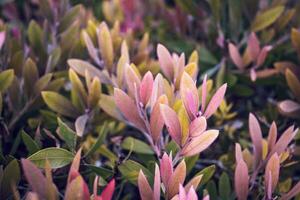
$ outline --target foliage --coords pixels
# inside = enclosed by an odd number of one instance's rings
[[[26,1],[6,0],[0,2],[0,199],[93,199],[97,200],[128,199],[158,200],[163,199],[181,200],[280,199],[300,199],[300,185],[299,178],[300,72],[299,66],[300,46],[300,2],[292,0],[210,0],[204,1],[164,0],[143,1],[133,0],[73,1],[39,0]]]

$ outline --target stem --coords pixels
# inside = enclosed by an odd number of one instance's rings
[[[16,124],[20,119],[32,105],[34,101],[35,101],[38,96],[35,97],[26,103],[25,105],[20,112],[18,112],[16,116],[15,116],[9,124],[8,129],[11,131]]]

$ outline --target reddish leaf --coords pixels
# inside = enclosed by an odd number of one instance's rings
[[[163,182],[165,187],[169,186],[168,185],[169,179],[173,174],[173,169],[172,160],[171,156],[168,156],[165,152],[161,160],[160,161],[160,169],[162,181]]]
[[[3,45],[5,41],[5,31],[1,31],[0,34],[0,50],[1,50]]]
[[[198,111],[199,104],[199,100],[198,91],[195,83],[188,73],[184,72],[183,73],[180,85],[180,94],[184,105],[188,115],[190,119],[191,120],[195,119],[196,115]]]
[[[73,179],[77,177],[77,174],[79,174],[78,171],[80,166],[81,156],[82,149],[80,148],[77,152],[74,158],[69,171],[68,179],[67,184],[69,184]],[[75,176],[75,172],[77,172],[76,174]]]
[[[243,157],[241,148],[240,144],[236,143],[235,146],[235,155],[236,163],[237,163],[241,160],[243,160]]]
[[[127,120],[141,130],[144,131],[146,130],[144,122],[141,118],[134,102],[126,93],[121,90],[117,88],[115,88],[114,91],[114,97],[116,104],[118,108],[122,113]]]
[[[143,78],[141,83],[140,86],[140,90],[139,92],[140,96],[140,100],[144,106],[147,104],[151,96],[153,87],[153,76],[151,72],[149,71],[148,71]]]
[[[247,200],[248,193],[249,181],[248,168],[246,164],[243,160],[240,160],[237,164],[235,171],[235,175],[234,179],[235,185],[235,189],[236,195],[238,200]]]
[[[221,103],[223,101],[227,86],[227,84],[223,84],[216,92],[212,98],[211,99],[205,111],[204,115],[207,119],[213,115],[213,114],[217,109]]]
[[[134,67],[126,63],[125,72],[125,77],[127,85],[127,87],[129,94],[131,97],[135,97],[135,94],[137,90],[139,93],[141,81],[139,75],[133,68]]]
[[[189,127],[189,136],[193,137],[198,136],[201,134],[206,130],[207,126],[206,118],[204,117],[199,117],[195,119],[191,122],[191,123]]]
[[[184,160],[182,160],[178,165],[174,171],[174,172],[171,177],[170,176],[169,182],[167,186],[167,193],[169,198],[171,198],[177,194],[178,194],[179,190],[179,186],[181,183],[182,185],[184,181],[186,176],[186,165]]]
[[[161,114],[163,118],[165,124],[167,128],[169,133],[174,141],[180,146],[181,146],[182,135],[181,130],[181,126],[178,118],[175,111],[170,108],[169,106],[162,104],[160,104],[160,108]]]
[[[153,200],[160,200],[160,186],[161,182],[160,175],[160,171],[158,166],[156,163],[155,168],[154,184],[153,193]]]
[[[33,191],[34,192],[38,194],[39,198],[46,198],[47,193],[46,186],[47,181],[46,179],[40,170],[30,161],[26,159],[21,159],[22,164],[24,172],[24,174],[30,186]]]
[[[300,112],[300,104],[297,103],[293,101],[289,100],[285,100],[281,102],[279,102],[278,107],[280,112],[285,115],[290,116],[295,116],[297,117]]]
[[[255,159],[256,165],[261,161],[262,157],[262,134],[260,126],[255,116],[251,113],[249,115],[249,130],[251,138],[253,145]]]
[[[268,152],[272,151],[273,148],[276,142],[277,138],[277,127],[275,122],[272,122],[271,126],[269,130],[268,139]]]
[[[192,187],[191,187],[187,195],[187,196],[186,200],[198,200],[198,199],[195,189]]]
[[[150,125],[151,135],[153,139],[154,142],[157,143],[159,141],[160,135],[164,125],[164,123],[160,110],[160,104],[168,104],[168,100],[166,96],[167,95],[163,95],[159,97],[152,110],[150,118]]]
[[[66,190],[65,195],[65,200],[89,200],[90,198],[90,196],[87,184],[86,184],[83,179],[80,175],[75,178],[75,179],[71,181]]]
[[[197,154],[201,152],[207,148],[215,141],[219,134],[219,131],[217,130],[209,130],[207,131],[206,131],[199,136],[195,137],[192,138],[190,142],[189,142],[183,147],[181,151],[181,155],[186,156],[192,156]]]
[[[249,37],[247,45],[251,59],[253,60],[251,61],[255,61],[257,57],[259,54],[260,50],[260,46],[259,41],[255,33],[253,32],[252,32]]]
[[[107,185],[103,191],[101,195],[102,200],[111,200],[115,189],[115,181],[113,178]]]
[[[270,190],[271,190],[268,195],[269,196],[272,194],[275,189],[278,182],[279,176],[280,164],[280,160],[277,154],[278,153],[276,153],[272,155],[268,162],[266,166],[265,173],[265,188],[268,188],[269,181],[271,183],[271,187]]]
[[[242,58],[237,48],[234,44],[231,43],[230,42],[228,47],[229,49],[229,54],[231,58],[234,63],[239,69],[243,69],[245,66]]]
[[[167,78],[171,81],[173,81],[174,77],[174,73],[173,64],[172,58],[169,52],[163,45],[159,44],[158,43],[157,50],[157,54],[161,69]]]
[[[294,132],[294,126],[290,126],[281,136],[278,140],[270,154],[271,155],[275,153],[275,152],[279,155],[284,152],[288,145],[292,140],[296,134],[298,130],[295,130]]]
[[[272,46],[267,46],[263,47],[263,48],[259,54],[257,59],[256,66],[257,67],[261,66],[265,61],[266,58],[268,53],[272,48]]]
[[[140,194],[142,200],[153,200],[153,192],[143,172],[141,171],[143,170],[140,170],[138,178],[138,186]]]

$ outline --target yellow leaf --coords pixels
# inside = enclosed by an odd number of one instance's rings
[[[284,10],[284,6],[280,5],[279,5],[275,7],[274,7],[264,11],[264,12],[258,14],[255,18],[251,26],[252,31],[256,32],[264,29],[271,25],[280,17]]]
[[[291,70],[287,69],[285,74],[286,76],[287,82],[289,87],[292,91],[292,92],[300,103],[300,82],[296,76]]]

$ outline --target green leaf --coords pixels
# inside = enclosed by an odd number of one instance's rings
[[[195,165],[197,161],[199,158],[199,154],[196,155],[188,157],[185,158],[186,165],[187,171],[187,173],[191,171]]]
[[[53,74],[50,73],[46,74],[39,79],[35,82],[34,89],[35,95],[40,95],[40,92],[44,90],[48,85],[49,84],[52,77],[52,75]]]
[[[198,173],[197,172],[196,176],[200,175],[204,175],[203,176],[201,180],[201,183],[199,184],[203,185],[209,181],[214,174],[215,173],[215,169],[216,169],[215,165],[210,165],[212,166],[209,166],[205,168]]]
[[[46,104],[54,111],[60,114],[70,117],[76,117],[80,115],[79,111],[75,108],[69,100],[63,96],[55,92],[48,91],[44,91],[43,93],[42,91],[42,96]]]
[[[76,5],[78,6],[75,6],[66,13],[62,18],[59,24],[58,30],[59,32],[60,33],[64,31],[69,27],[71,26],[71,25],[74,21],[79,15],[80,10],[82,6],[80,5]]]
[[[72,162],[73,158],[74,158],[74,154],[64,149],[60,148],[51,147],[49,148],[43,149],[37,152],[29,157],[27,158],[39,167],[42,168],[44,168],[46,163],[46,160],[48,160],[50,164],[52,169],[54,169],[66,166],[67,165]]]
[[[210,5],[212,12],[215,22],[219,22],[220,20],[220,18],[221,4],[220,0],[212,0],[208,1]]]
[[[202,55],[199,58],[201,63],[202,62],[208,64],[215,65],[219,62],[218,61],[212,53],[206,48],[202,46],[203,47],[200,47],[199,51],[199,55]]]
[[[39,25],[33,20],[31,20],[29,25],[27,35],[28,33],[28,37],[31,47],[33,47],[34,51],[36,52],[43,51],[43,38],[42,40],[43,35],[43,31]]]
[[[124,176],[124,178],[131,182],[131,183],[136,184],[136,183],[138,176],[140,170],[142,170],[144,174],[148,177],[151,177],[151,174],[149,170],[140,164],[132,160],[128,160],[126,161],[120,165],[119,166],[118,168],[123,176]]]
[[[216,185],[214,181],[209,181],[206,187],[207,190],[209,194],[210,198],[211,199],[215,200],[218,199],[217,190],[217,189]]]
[[[139,140],[132,137],[127,137],[122,143],[121,145],[122,147],[123,148],[130,151],[132,150],[134,152],[144,154],[152,154],[154,153],[152,149],[149,146],[149,145]]]
[[[248,86],[239,84],[240,85],[235,85],[232,89],[232,90],[234,93],[235,94],[242,97],[248,97],[254,94],[253,88],[252,90],[249,86],[248,88]]]
[[[6,70],[0,73],[0,92],[4,92],[5,90],[9,88],[13,81],[14,77],[14,71],[11,69],[7,70]]]
[[[103,144],[104,139],[105,139],[108,132],[107,123],[105,123],[101,128],[97,139],[95,143],[93,145],[85,155],[84,157],[87,157],[91,155],[99,148],[101,144]]]
[[[38,79],[39,78],[38,69],[35,62],[30,58],[28,58],[25,63],[23,70],[24,86],[25,94],[26,92],[27,97],[30,97],[33,93],[34,92],[33,87]]]
[[[64,141],[68,147],[72,152],[75,150],[76,144],[76,133],[70,128],[58,117],[57,120],[59,127],[59,134],[60,136]]]
[[[3,176],[1,182],[1,188],[0,193],[1,199],[6,199],[10,196],[11,196],[13,192],[12,185],[17,186],[20,180],[20,168],[17,160],[15,159],[14,159],[7,165],[3,172]]]
[[[272,8],[271,8],[257,15],[254,20],[251,27],[252,31],[256,32],[262,30],[271,25],[278,19],[283,12],[284,10],[284,6],[280,5],[277,6]]]
[[[93,172],[99,176],[103,177],[102,178],[106,179],[110,177],[114,174],[112,170],[102,167],[98,167],[93,165],[88,164],[87,166],[86,164],[87,167],[93,171]]]
[[[3,100],[1,92],[0,93],[0,116],[1,116],[3,105]]]
[[[230,199],[231,189],[230,181],[228,175],[224,172],[223,172],[219,180],[219,192],[221,199],[225,200],[229,200]]]
[[[30,155],[31,155],[40,150],[40,149],[37,143],[23,130],[21,132],[22,135],[22,139]]]
[[[116,164],[115,163],[118,159],[118,157],[109,149],[104,145],[101,146],[97,149],[100,154],[105,157],[109,159],[112,165]]]

